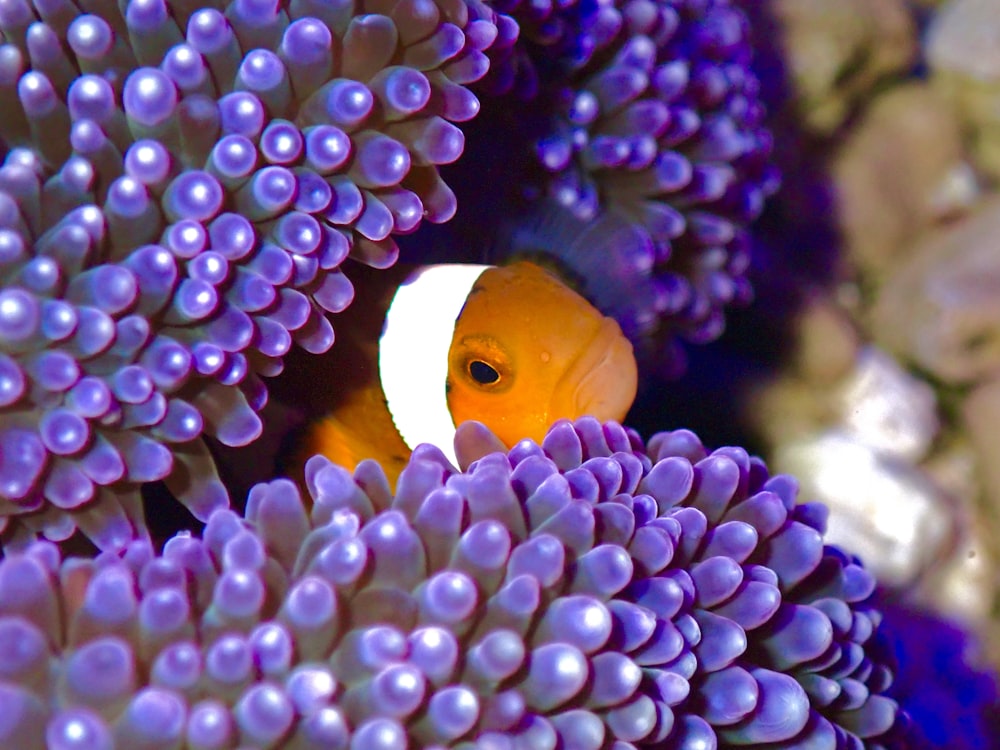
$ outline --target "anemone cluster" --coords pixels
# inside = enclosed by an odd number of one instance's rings
[[[334,333],[325,313],[345,309],[355,294],[340,265],[349,257],[378,267],[393,264],[398,252],[392,235],[413,231],[423,219],[445,221],[455,212],[455,196],[439,177],[436,167],[459,157],[465,140],[455,124],[475,116],[479,102],[466,86],[487,72],[485,50],[499,38],[494,12],[476,3],[418,0],[385,3],[243,0],[214,4],[137,0],[89,3],[85,12],[67,0],[13,1],[0,10],[0,103],[0,135],[7,146],[0,183],[0,527],[19,517],[7,544],[39,534],[60,541],[79,527],[103,549],[117,548],[145,532],[138,492],[141,483],[160,479],[202,521],[229,500],[200,436],[205,433],[232,447],[247,444],[262,431],[257,412],[268,396],[260,376],[275,376],[293,343],[313,353],[329,349]]]
[[[540,250],[556,255],[581,277],[588,292],[620,321],[637,343],[650,338],[656,347],[670,347],[672,334],[700,343],[716,338],[724,328],[724,307],[750,300],[748,226],[761,212],[765,198],[777,188],[777,177],[771,161],[772,140],[759,99],[759,82],[750,67],[752,51],[747,18],[730,0],[631,0],[615,2],[525,3],[509,0],[491,5],[511,15],[520,25],[522,45],[496,50],[497,61],[483,85],[544,96],[549,124],[535,147],[542,192],[576,219],[607,224],[588,234],[585,245],[568,250],[551,240],[552,226],[546,221],[532,232],[519,225],[513,252]],[[607,278],[616,279],[618,288],[606,293]]]
[[[146,540],[133,541],[122,554],[63,560],[53,543],[39,540],[0,562],[0,746],[62,750],[158,747],[191,748],[543,748],[848,747],[877,748],[898,719],[897,704],[882,695],[892,677],[871,647],[879,618],[869,601],[875,582],[858,562],[823,544],[824,509],[796,502],[796,484],[735,447],[708,453],[690,431],[657,434],[645,448],[635,432],[587,418],[555,424],[540,446],[524,440],[508,453],[489,453],[459,473],[436,448],[418,447],[392,495],[379,465],[367,460],[352,474],[318,456],[307,465],[307,501],[288,479],[257,485],[249,494],[245,517],[223,508],[212,512],[201,538],[180,533],[156,555]]]

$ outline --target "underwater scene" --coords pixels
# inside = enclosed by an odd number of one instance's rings
[[[1000,0],[0,0],[0,750],[815,750],[1000,750]]]

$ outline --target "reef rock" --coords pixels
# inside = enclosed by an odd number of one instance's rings
[[[862,271],[873,274],[877,278],[894,271],[900,251],[935,222],[967,209],[979,192],[974,172],[964,155],[960,124],[948,101],[939,91],[924,83],[915,82],[902,85],[876,98],[847,139],[832,165],[840,228],[850,258]]]
[[[814,385],[812,403],[824,405],[811,413],[816,418],[811,433],[777,440],[773,459],[783,470],[797,472],[806,496],[819,499],[831,508],[829,534],[846,548],[868,560],[883,581],[899,584],[911,583],[936,563],[948,557],[960,530],[946,492],[917,464],[926,454],[938,430],[936,400],[929,386],[906,373],[894,360],[876,347],[866,346],[858,350],[852,371],[820,397]]]
[[[1000,46],[996,43],[1000,35],[1000,0],[953,0],[944,5],[929,24],[925,46],[927,60],[933,74],[932,80],[953,98],[971,131],[972,143],[978,166],[995,177],[1000,175],[1000,109],[997,105],[1000,100]]]
[[[838,407],[830,397],[831,392],[838,389],[854,368],[860,345],[857,332],[845,311],[827,295],[813,294],[796,318],[792,356],[787,369],[782,376],[757,390],[750,402],[746,415],[769,445],[776,446],[808,438],[818,430],[839,422]]]
[[[859,101],[867,96],[875,83],[886,76],[903,71],[912,64],[916,51],[916,28],[904,2],[900,0],[776,0],[770,9],[782,29],[784,50],[804,123],[810,129],[826,134],[836,129]]]
[[[1000,520],[1000,446],[996,439],[996,426],[1000,421],[1000,377],[978,386],[966,399],[962,405],[962,420],[965,431],[971,440],[975,452],[978,458],[978,475],[983,484],[983,494],[987,499],[987,514]]]
[[[772,447],[770,455],[774,464],[799,477],[805,497],[821,501],[830,508],[829,534],[844,548],[863,557],[885,583],[910,585],[952,557],[957,542],[963,538],[961,518],[955,511],[948,488],[922,466],[940,430],[937,402],[933,389],[904,370],[891,356],[876,346],[862,344],[847,315],[832,299],[816,296],[798,319],[796,352],[788,373],[759,393],[753,404],[754,421]]]
[[[798,472],[804,496],[818,499],[830,506],[829,538],[865,559],[883,582],[895,585],[906,585],[947,557],[955,541],[956,528],[951,506],[943,501],[941,491],[926,474],[904,460],[866,444],[849,431],[830,430],[803,441],[782,446],[774,455],[774,465]]]
[[[983,483],[978,465],[978,449],[965,439],[950,435],[945,445],[937,448],[932,456],[920,466],[951,496],[961,500],[962,504],[953,506],[953,520],[959,527],[960,535],[952,555],[928,573],[915,593],[917,597],[939,612],[945,612],[979,629],[989,629],[996,632],[999,624],[994,622],[991,615],[996,587],[995,577],[996,563],[995,545],[991,545],[992,527],[987,518],[978,517],[970,499],[983,496]]]
[[[855,368],[838,395],[843,423],[854,435],[881,452],[911,461],[917,461],[926,454],[939,427],[936,410],[936,399],[930,386],[908,374],[890,357],[875,347],[867,346],[860,352]]]
[[[897,269],[881,291],[873,309],[871,323],[874,336],[879,343],[949,384],[965,384],[993,376],[1000,371],[1000,199],[994,197],[961,222],[929,235],[916,246],[909,261]]]
[[[844,312],[834,301],[826,297],[815,297],[799,317],[795,361],[795,367],[805,379],[815,384],[826,384],[840,380],[853,368],[859,345],[857,332]]]

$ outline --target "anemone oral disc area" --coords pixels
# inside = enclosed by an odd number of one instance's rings
[[[448,357],[457,319],[477,279],[490,266],[466,264],[442,264],[422,267],[416,271],[399,287],[387,312],[379,347],[379,375],[391,417],[404,442],[412,449],[423,442],[437,446],[454,465],[459,466],[453,444],[456,427],[447,404],[446,384],[448,372]]]

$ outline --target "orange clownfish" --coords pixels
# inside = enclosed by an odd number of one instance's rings
[[[482,422],[509,448],[525,437],[540,442],[549,426],[558,419],[591,415],[601,420],[622,420],[636,398],[637,368],[632,347],[615,320],[604,316],[558,278],[532,263],[522,261],[503,266],[448,264],[351,273],[362,289],[357,300],[334,320],[337,338],[331,351],[297,373],[298,388],[310,391],[312,416],[300,443],[299,462],[317,452],[350,469],[365,458],[377,459],[393,485],[416,444],[434,443],[457,465],[453,444],[456,425],[470,419]],[[314,368],[317,363],[326,371],[325,377]]]

